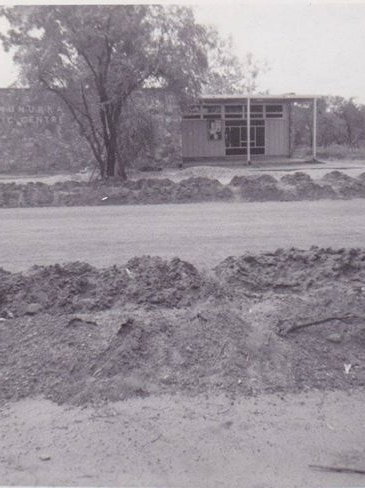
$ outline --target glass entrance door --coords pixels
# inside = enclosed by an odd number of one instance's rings
[[[225,135],[226,155],[247,155],[247,120],[225,120]],[[250,135],[250,142],[251,154],[265,154],[265,120],[251,120]]]

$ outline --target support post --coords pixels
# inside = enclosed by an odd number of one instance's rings
[[[251,165],[251,154],[250,135],[251,123],[250,114],[251,110],[250,103],[251,102],[250,98],[250,94],[248,94],[247,99],[247,165]]]
[[[317,98],[313,98],[313,129],[312,148],[312,152],[313,160],[315,161],[317,157]]]
[[[289,158],[292,158],[293,152],[293,135],[294,131],[293,124],[293,118],[292,114],[293,110],[292,103],[293,102],[289,101],[288,106],[288,119],[289,131],[288,129],[289,135],[288,148]]]

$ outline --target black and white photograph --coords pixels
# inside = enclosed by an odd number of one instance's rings
[[[288,1],[144,2],[0,2],[0,487],[199,488],[365,488],[365,2]]]

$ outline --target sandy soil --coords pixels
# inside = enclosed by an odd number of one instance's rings
[[[244,164],[241,166],[226,167],[224,161],[221,166],[206,166],[188,167],[179,171],[173,170],[166,170],[161,173],[150,174],[153,178],[157,176],[169,178],[175,181],[180,181],[184,178],[195,176],[209,177],[218,179],[223,184],[228,184],[234,176],[244,176],[266,174],[270,174],[276,178],[279,178],[291,172],[304,172],[314,179],[318,179],[330,171],[341,171],[355,178],[365,170],[365,161],[344,160],[342,161],[327,161],[320,164],[312,163],[286,163],[280,164],[276,163],[272,164],[268,163],[253,163],[250,167]]]
[[[365,429],[363,410],[365,392],[349,394],[312,391],[298,395],[266,395],[248,399],[222,396],[187,398],[179,395],[134,399],[97,408],[62,407],[41,399],[27,400],[2,407],[0,411],[0,478],[3,485],[54,486],[84,486],[234,488],[292,488],[355,487],[364,486],[364,475],[324,472],[309,468],[311,464],[335,465],[364,469]]]
[[[234,176],[251,175],[257,175],[267,173],[272,173],[277,179],[289,172],[303,171],[310,175],[313,179],[317,179],[323,176],[324,174],[335,170],[343,172],[353,177],[355,177],[365,171],[365,161],[359,160],[340,160],[338,161],[327,161],[320,164],[304,163],[293,163],[273,164],[255,163],[249,167],[244,164],[242,166],[236,165],[230,167],[224,162],[219,166],[205,166],[189,167],[182,169],[166,169],[160,172],[138,172],[133,170],[129,170],[130,178],[139,178],[143,177],[158,178],[168,178],[173,181],[177,182],[190,177],[203,177],[216,178],[223,184],[228,184]],[[39,175],[0,175],[0,182],[4,183],[8,182],[25,183],[40,181],[46,184],[51,185],[57,182],[67,181],[71,179],[75,181],[89,181],[92,174],[87,171],[75,174]]]

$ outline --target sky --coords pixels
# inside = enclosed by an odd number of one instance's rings
[[[359,103],[365,103],[365,1],[336,3],[314,2],[293,1],[285,3],[257,0],[253,2],[223,1],[212,3],[202,0],[192,5],[199,23],[214,25],[223,36],[232,36],[235,54],[243,58],[250,52],[256,60],[267,63],[268,70],[260,75],[258,81],[259,91],[267,90],[273,94],[293,92],[298,94],[337,95],[348,98],[353,96]],[[16,79],[16,70],[11,61],[11,57],[0,49],[0,86],[7,86]],[[0,22],[0,31],[4,28],[4,24]],[[119,3],[111,1],[107,3]]]
[[[197,8],[197,20],[214,25],[225,35],[232,35],[236,54],[243,57],[245,53],[251,52],[256,59],[266,61],[270,69],[259,77],[259,88],[277,94],[291,92],[304,94],[337,95],[347,97],[357,97],[358,102],[365,103],[365,3],[316,4],[293,2],[287,4],[261,3],[249,4],[221,2],[210,6],[203,4]]]

